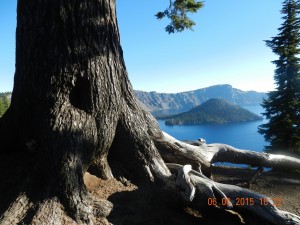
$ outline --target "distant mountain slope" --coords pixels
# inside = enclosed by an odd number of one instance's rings
[[[181,125],[204,124],[217,124],[234,123],[241,122],[254,121],[262,119],[262,118],[255,114],[254,114],[247,110],[235,104],[229,102],[223,99],[211,99],[196,107],[187,112],[167,117],[165,121],[166,125]]]
[[[212,98],[222,98],[241,106],[254,105],[258,105],[262,103],[262,99],[266,97],[266,93],[251,91],[243,91],[232,87],[231,85],[226,84],[224,85],[217,85],[213,86],[192,91],[177,93],[170,94],[153,92],[135,91],[136,96],[139,101],[144,108],[150,111],[158,110],[173,109],[181,109],[188,110]]]

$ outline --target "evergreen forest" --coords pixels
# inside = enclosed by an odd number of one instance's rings
[[[10,93],[6,92],[7,93],[0,93],[0,117],[2,117],[2,116],[6,111],[8,108],[10,104]]]

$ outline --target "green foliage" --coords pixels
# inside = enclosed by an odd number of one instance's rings
[[[192,30],[192,28],[195,24],[195,22],[191,20],[188,16],[188,13],[196,13],[199,9],[203,7],[203,2],[199,2],[194,0],[170,0],[170,4],[168,8],[164,11],[163,12],[159,12],[155,15],[157,19],[161,19],[165,17],[166,17],[170,20],[170,24],[166,26],[165,30],[169,33],[180,32],[185,31],[183,30],[188,29]]]
[[[182,125],[205,124],[219,124],[234,123],[252,121],[263,119],[258,116],[239,106],[229,102],[223,99],[211,99],[196,107],[187,112],[172,116],[168,117],[165,123],[167,125]]]
[[[264,100],[262,106],[266,109],[264,115],[269,121],[268,123],[264,124],[259,127],[259,132],[264,135],[265,139],[270,142],[270,146],[266,146],[266,151],[271,152],[282,152],[282,151],[299,154],[300,156],[300,72],[299,57],[300,51],[299,47],[300,41],[300,21],[299,17],[300,7],[300,0],[285,0],[283,3],[282,13],[284,22],[279,29],[279,34],[271,40],[266,41],[266,45],[271,48],[273,52],[279,56],[278,60],[272,61],[276,66],[274,77],[275,82],[277,86],[275,91],[270,92],[267,99]]]
[[[0,100],[0,118],[3,114],[4,112],[4,108],[1,98]]]
[[[6,111],[8,108],[10,104],[10,101],[8,97],[11,94],[9,93],[0,93],[0,117],[2,117],[2,116]]]

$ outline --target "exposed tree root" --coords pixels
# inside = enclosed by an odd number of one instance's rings
[[[172,163],[166,163],[170,170],[177,170],[177,176],[176,185],[182,190],[181,194],[186,201],[200,208],[207,208],[209,204],[226,209],[231,209],[240,212],[249,212],[273,224],[300,224],[300,217],[294,214],[280,210],[275,206],[273,201],[268,197],[240,187],[232,185],[218,183],[208,178],[210,175],[210,165],[214,162],[227,162],[245,164],[253,166],[262,166],[274,168],[287,168],[300,169],[300,159],[282,155],[277,155],[262,153],[246,150],[240,150],[225,144],[207,144],[203,143],[198,146],[191,145],[177,140],[169,135],[163,132],[163,137],[155,142],[163,158],[167,162],[174,162]],[[193,164],[194,171],[191,165],[182,166],[178,164]],[[201,167],[205,169],[202,175]]]
[[[32,202],[28,202],[28,197],[27,199],[25,195],[21,195],[9,209],[4,213],[0,219],[0,224],[3,225],[26,224],[39,225],[65,225],[88,224],[94,224],[101,225],[99,224],[107,225],[109,224],[106,218],[104,217],[95,216],[95,214],[91,212],[87,214],[90,217],[85,219],[85,223],[83,220],[73,220],[70,216],[66,214],[66,211],[64,207],[57,198],[49,199],[37,204],[33,204]],[[107,203],[101,205],[102,209]],[[89,205],[90,208],[95,205]]]
[[[33,208],[33,203],[29,201],[29,198],[23,193],[18,196],[13,204],[12,203],[2,216],[1,214],[0,220],[0,224],[3,225],[15,224],[19,223],[22,219],[24,219],[28,211],[32,206]]]
[[[266,153],[262,153],[246,150],[241,150],[225,144],[204,144],[197,146],[191,145],[184,142],[178,140],[164,132],[163,133],[163,137],[157,141],[158,148],[163,158],[167,162],[174,162],[182,164],[190,164],[196,169],[201,163],[203,173],[207,175],[207,169],[209,169],[211,164],[217,162],[226,162],[240,164],[244,164],[261,167],[280,168],[300,169],[300,159],[288,156],[271,154]]]
[[[73,214],[69,215],[67,210],[58,198],[54,197],[52,198],[48,198],[43,201],[37,201],[33,202],[23,193],[15,200],[0,218],[0,224],[3,225],[26,224],[39,225],[49,225],[58,225],[87,224],[91,225],[96,224],[101,224],[105,225],[109,224],[106,219],[110,212],[112,208],[112,204],[106,200],[93,199],[95,200],[87,202],[85,198],[78,206],[76,210],[78,213],[77,219]],[[85,216],[83,219],[83,215]]]
[[[238,212],[242,211],[243,212],[248,211],[262,219],[277,225],[295,225],[300,224],[300,217],[294,214],[280,210],[275,206],[273,201],[266,196],[259,194],[247,189],[232,185],[224,184],[212,181],[199,172],[192,170],[190,165],[183,166],[176,164],[167,164],[170,169],[175,169],[178,171],[176,183],[178,186],[184,190],[183,195],[185,200],[192,202],[196,195],[198,195],[198,202],[192,203],[200,208],[211,207],[220,207],[234,210]]]

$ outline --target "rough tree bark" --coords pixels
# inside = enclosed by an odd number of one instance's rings
[[[118,151],[128,156],[128,166],[134,176],[146,180],[150,180],[159,175],[166,176],[169,172],[156,149],[150,135],[156,136],[160,135],[159,129],[140,108],[135,101],[124,63],[117,24],[114,0],[85,0],[77,1],[63,0],[35,1],[19,0],[16,37],[16,71],[11,106],[1,120],[1,143],[5,143],[2,151],[14,151],[18,154],[26,149],[33,155],[38,155],[20,190],[20,194],[4,212],[1,221],[8,224],[19,222],[39,212],[46,214],[46,206],[51,201],[61,203],[74,220],[91,224],[96,217],[106,217],[111,208],[110,203],[94,199],[89,195],[83,183],[83,175],[91,165],[92,171],[104,178],[112,178],[112,173],[107,161],[107,156],[114,140],[113,150],[118,156]],[[46,216],[41,213],[34,217],[34,222],[44,224]],[[49,211],[48,220],[51,225],[54,212]],[[31,193],[36,185],[40,186],[38,193]]]
[[[0,197],[0,224],[107,224],[106,218],[113,206],[107,201],[96,199],[89,194],[83,182],[83,175],[88,169],[102,178],[108,179],[113,177],[115,166],[121,164],[132,179],[145,182],[172,181],[172,176],[161,156],[165,156],[163,152],[169,150],[177,151],[178,147],[160,131],[158,124],[150,114],[141,109],[134,97],[132,88],[128,78],[123,58],[116,17],[115,0],[19,0],[16,39],[16,69],[14,86],[10,108],[0,120],[1,163],[2,173],[8,173],[7,187],[0,189],[8,194]],[[201,155],[197,158],[190,158],[192,164],[202,165],[203,172],[208,175],[211,161]],[[175,157],[173,162],[190,162]],[[10,160],[15,163],[4,163]]]

